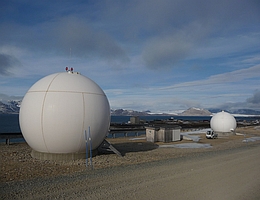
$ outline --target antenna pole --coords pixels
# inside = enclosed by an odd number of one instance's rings
[[[90,126],[89,128],[89,135],[90,149],[90,163],[91,169],[93,169],[92,160],[92,142],[90,130]]]
[[[83,135],[85,135],[86,149],[86,167],[88,167],[88,138],[86,130],[85,129],[85,134]]]

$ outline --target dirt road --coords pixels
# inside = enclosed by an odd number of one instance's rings
[[[1,184],[1,199],[99,199],[195,199],[226,199],[230,200],[235,199],[260,199],[260,144],[233,149],[215,152],[208,152],[200,153],[185,157],[160,161],[160,162],[145,163],[137,165],[132,165],[121,167],[115,167],[110,169],[90,170],[75,175],[23,181],[19,182],[12,182]]]

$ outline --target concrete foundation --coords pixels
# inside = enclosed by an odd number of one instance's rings
[[[82,159],[86,159],[86,154],[85,152],[79,153],[50,153],[40,152],[33,150],[32,149],[31,156],[34,158],[41,160],[49,160],[66,161],[70,161]],[[96,156],[98,152],[97,150],[93,150],[92,153],[92,157]],[[88,155],[90,155],[89,153]]]
[[[236,135],[236,133],[234,132],[215,132],[218,136],[219,137],[226,137],[234,135]]]

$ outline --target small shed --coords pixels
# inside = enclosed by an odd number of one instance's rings
[[[180,136],[180,131],[181,127],[179,126],[171,126],[163,127],[165,126],[156,127],[152,126],[154,127],[146,127],[146,138],[148,142],[166,142],[164,143],[175,141],[180,141],[181,137]]]
[[[146,127],[146,138],[148,142],[156,142],[157,140],[157,134],[155,133],[157,133],[159,129],[154,127]]]

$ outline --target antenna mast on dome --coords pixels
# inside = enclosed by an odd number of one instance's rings
[[[72,67],[70,67],[66,66],[65,69],[66,72],[74,74],[81,74],[78,72],[74,72],[74,68]],[[70,61],[71,59],[71,47],[70,49]]]
[[[74,67],[70,67],[70,69],[67,65],[65,69],[67,73],[68,72],[73,72],[74,69],[72,68]],[[69,62],[71,62],[71,46],[70,49],[70,53]]]
[[[72,68],[67,67],[65,68],[66,72],[73,72],[74,69],[71,67]]]

